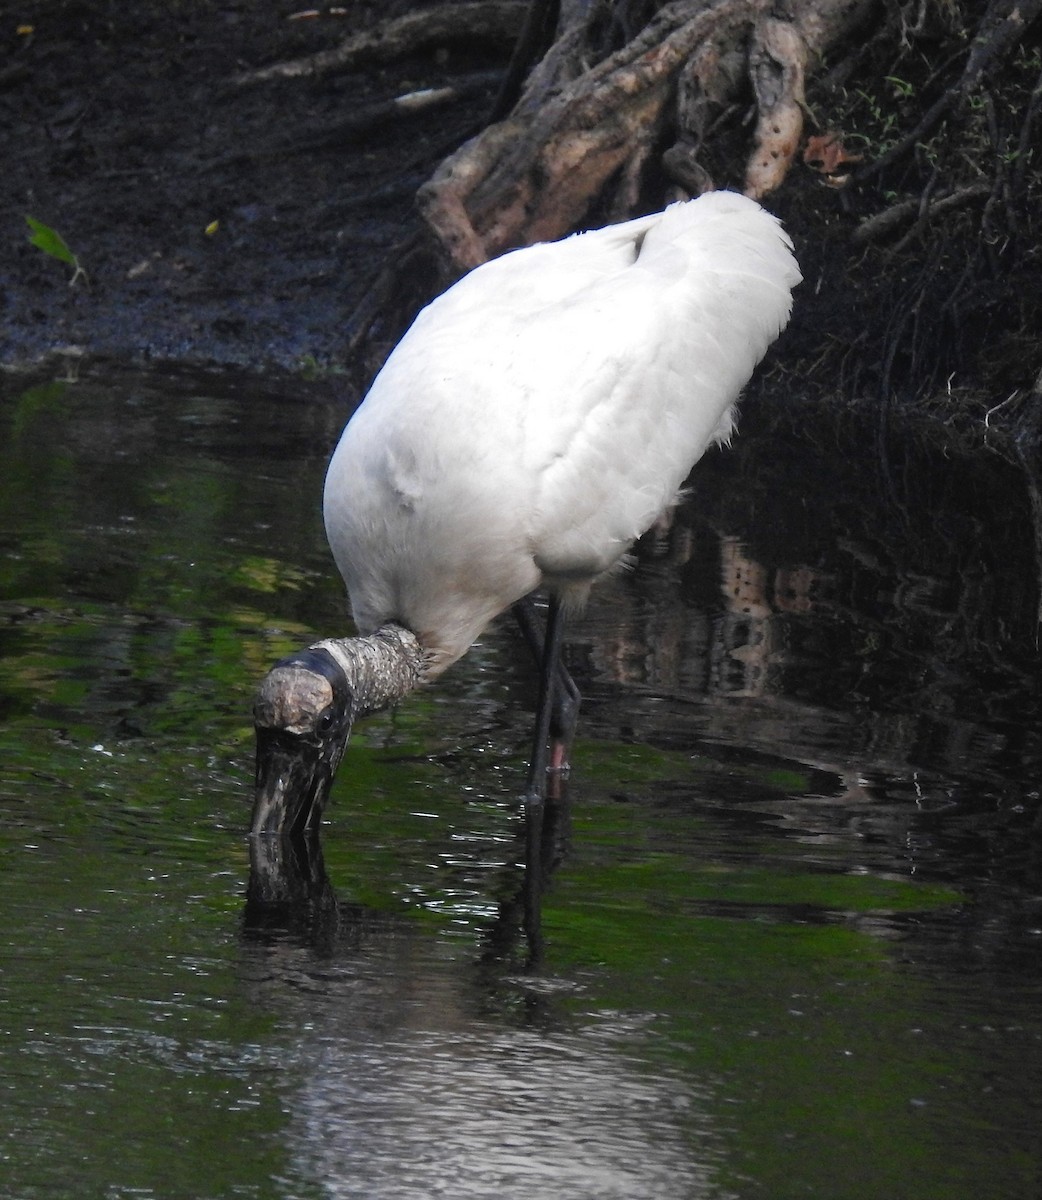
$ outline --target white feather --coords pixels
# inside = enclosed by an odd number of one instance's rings
[[[474,270],[423,311],[388,360],[344,433],[330,464],[325,491],[326,530],[362,634],[393,619],[414,631],[432,659],[432,676],[460,657],[494,616],[540,585],[555,590],[569,603],[581,603],[593,581],[619,561],[633,541],[672,503],[687,474],[706,448],[731,436],[733,406],[757,363],[788,320],[799,272],[782,226],[751,199],[718,191],[638,220],[509,253]]]

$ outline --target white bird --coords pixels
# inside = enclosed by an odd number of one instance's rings
[[[580,609],[593,583],[622,561],[631,544],[674,504],[688,472],[709,446],[729,440],[738,394],[791,313],[791,289],[801,280],[790,241],[778,221],[753,201],[732,192],[714,192],[636,220],[511,252],[475,269],[422,311],[389,358],[342,435],[329,467],[323,500],[327,537],[346,584],[359,637],[323,641],[271,668],[254,707],[259,759],[252,831],[288,834],[315,827],[354,720],[397,701],[456,662],[497,615],[543,588],[550,597],[537,729],[527,797],[536,802],[545,787],[548,730],[567,737],[577,698],[558,659],[562,612]],[[530,641],[543,641],[526,621]]]

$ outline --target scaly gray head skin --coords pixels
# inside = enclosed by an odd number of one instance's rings
[[[299,835],[317,828],[335,774],[350,735],[353,718],[353,694],[344,669],[325,649],[313,647],[285,658],[273,666],[262,683],[254,708],[256,739],[256,785],[251,827],[252,834]]]
[[[257,749],[256,789],[251,826],[252,834],[295,835],[316,830],[354,721],[398,702],[426,678],[429,662],[423,647],[414,632],[391,621],[368,636],[326,640],[278,662],[263,680],[254,709]]]

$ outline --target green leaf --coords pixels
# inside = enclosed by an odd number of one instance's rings
[[[31,230],[30,242],[47,254],[75,268],[79,267],[77,257],[70,249],[62,237],[53,229],[41,222],[26,214],[26,220]]]

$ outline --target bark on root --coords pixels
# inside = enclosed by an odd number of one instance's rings
[[[320,76],[331,72],[351,70],[366,65],[386,63],[442,45],[459,41],[511,45],[523,28],[527,5],[524,0],[467,0],[460,3],[415,12],[387,21],[344,40],[339,46],[298,59],[288,60],[237,75],[233,82],[239,85],[256,85],[274,80]]]
[[[796,0],[789,21],[777,18],[772,0],[676,0],[666,5],[624,45],[584,69],[592,54],[597,5],[563,4],[554,44],[530,77],[513,111],[475,137],[447,159],[418,195],[419,208],[457,274],[516,246],[560,237],[580,225],[595,203],[608,220],[630,215],[637,208],[646,165],[655,154],[675,183],[690,195],[719,185],[699,158],[703,140],[718,114],[743,102],[755,104],[757,121],[743,186],[749,194],[761,198],[779,185],[796,155],[804,119],[803,81],[809,60],[843,37],[862,17],[872,0]]]

